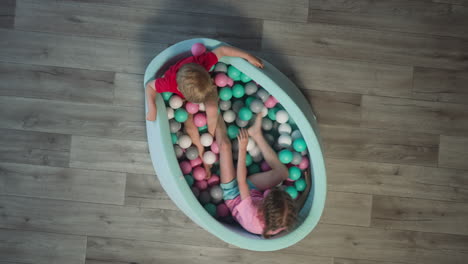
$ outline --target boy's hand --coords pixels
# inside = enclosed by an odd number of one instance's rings
[[[258,58],[252,55],[251,54],[250,58],[248,58],[249,63],[250,63],[255,66],[259,68],[264,68],[264,65],[262,61]]]
[[[150,121],[154,121],[156,120],[157,112],[156,108],[152,110],[152,109],[149,110],[146,116],[146,120]]]
[[[248,133],[246,129],[241,129],[237,137],[237,138],[239,142],[239,150],[246,150],[248,145],[249,137]]]

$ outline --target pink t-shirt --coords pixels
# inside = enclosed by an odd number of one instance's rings
[[[263,234],[263,230],[265,229],[265,223],[263,219],[259,214],[258,209],[261,205],[264,197],[263,193],[254,189],[250,189],[250,197],[243,200],[241,199],[240,195],[233,199],[225,201],[233,216],[242,227],[248,231],[255,234]],[[269,232],[270,236],[276,234],[284,230],[284,228],[283,228]]]

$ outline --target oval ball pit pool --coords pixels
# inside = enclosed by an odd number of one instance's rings
[[[306,142],[310,160],[310,173],[312,185],[305,203],[299,214],[298,225],[293,231],[267,239],[261,237],[248,232],[238,225],[232,225],[218,221],[208,213],[193,194],[179,166],[172,143],[165,103],[162,96],[158,95],[156,99],[157,107],[157,121],[146,121],[149,149],[154,169],[162,186],[172,200],[187,216],[204,229],[226,242],[241,248],[257,251],[273,251],[288,247],[298,242],[310,233],[318,223],[324,207],[326,194],[326,175],[316,119],[306,99],[297,87],[283,74],[267,61],[263,60],[265,67],[261,69],[255,67],[243,59],[232,57],[223,57],[220,61],[234,66],[242,72],[247,73],[251,78],[279,101],[287,112],[293,117],[296,124]],[[199,38],[179,42],[169,47],[155,57],[147,67],[144,77],[144,85],[156,76],[161,76],[169,67],[180,59],[191,55],[191,46],[196,43],[202,43],[211,51],[220,45],[229,45],[213,39]]]

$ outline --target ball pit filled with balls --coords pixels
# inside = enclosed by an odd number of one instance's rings
[[[219,101],[219,113],[226,123],[228,137],[232,142],[234,163],[237,159],[237,138],[240,128],[248,128],[252,124],[258,112],[262,115],[262,130],[265,137],[277,153],[279,160],[287,166],[289,170],[288,179],[282,183],[282,188],[295,200],[306,188],[305,171],[310,169],[306,143],[292,118],[277,99],[272,96],[249,77],[247,73],[243,73],[233,66],[218,62],[210,72],[215,83],[218,87]],[[162,93],[163,98],[166,104],[171,134],[175,152],[182,172],[193,193],[209,214],[222,221],[232,222],[232,218],[223,199],[223,191],[220,186],[219,167],[219,149],[214,138],[207,131],[207,118],[203,104],[197,104],[185,101],[177,95],[169,93]],[[270,166],[264,160],[260,150],[251,138],[247,147],[246,164],[249,175],[270,170]],[[189,113],[193,115],[193,122],[200,132],[201,143],[205,149],[201,158],[199,152],[188,135],[184,133],[184,123],[188,118]],[[212,165],[211,170],[212,176],[208,179],[203,163]],[[204,51],[203,47],[194,45],[192,51],[197,54]]]

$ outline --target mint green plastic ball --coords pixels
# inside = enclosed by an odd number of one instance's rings
[[[212,216],[215,217],[216,215],[216,207],[215,205],[211,203],[208,203],[204,205],[205,210]]]
[[[182,123],[185,122],[188,118],[188,114],[186,110],[182,108],[178,108],[174,113],[174,119],[178,122]]]
[[[176,134],[175,133],[171,133],[172,144],[176,144],[178,140],[178,138]]]
[[[219,98],[222,100],[227,101],[231,99],[233,94],[231,88],[229,87],[224,87],[219,90]]]
[[[254,163],[249,166],[248,167],[248,171],[249,175],[256,174],[254,173],[259,173],[261,170],[260,166],[256,163]]]
[[[241,73],[240,78],[241,81],[245,83],[246,83],[252,80],[250,77],[243,73]]]
[[[246,156],[246,165],[247,167],[251,165],[253,161],[252,157],[251,155],[247,153]]]
[[[242,107],[239,111],[238,115],[241,120],[248,121],[251,119],[253,115],[251,110],[247,107]]]
[[[298,152],[302,152],[302,151],[306,150],[307,146],[305,140],[303,138],[299,138],[295,140],[294,139],[293,146],[294,150]]]
[[[253,102],[256,98],[252,96],[248,96],[245,100],[245,106],[250,108],[250,106],[252,102],[252,100]]]
[[[208,131],[208,127],[206,124],[205,126],[199,127],[198,126],[198,131],[201,132],[207,132]]]
[[[231,65],[228,68],[228,72],[227,72],[229,77],[235,81],[241,80],[240,79],[241,72],[238,69]]]
[[[302,178],[298,180],[295,183],[295,187],[297,190],[298,191],[304,191],[306,189],[307,185],[307,184],[304,178]]]
[[[289,168],[289,179],[293,180],[294,181],[298,180],[301,176],[301,171],[298,167],[294,166],[293,166]]]
[[[244,86],[240,84],[235,84],[232,88],[232,93],[233,97],[238,98],[240,98],[244,96],[245,92]]]
[[[284,190],[293,198],[291,199],[296,199],[298,195],[298,192],[295,187],[291,186],[289,186]]]
[[[228,126],[227,131],[228,137],[231,139],[235,139],[237,136],[239,132],[239,128],[235,125],[232,124]]]
[[[184,177],[187,183],[190,187],[194,184],[194,178],[190,175],[184,175]]]
[[[172,92],[163,92],[162,94],[161,92],[162,98],[163,96],[164,101],[168,101],[171,97],[173,94]]]
[[[286,149],[283,149],[278,153],[279,159],[283,164],[286,164],[291,162],[293,158],[293,154],[290,150]]]
[[[268,111],[268,117],[273,121],[277,120],[276,119],[276,114],[279,110],[279,108],[275,107],[274,108],[270,108]]]

